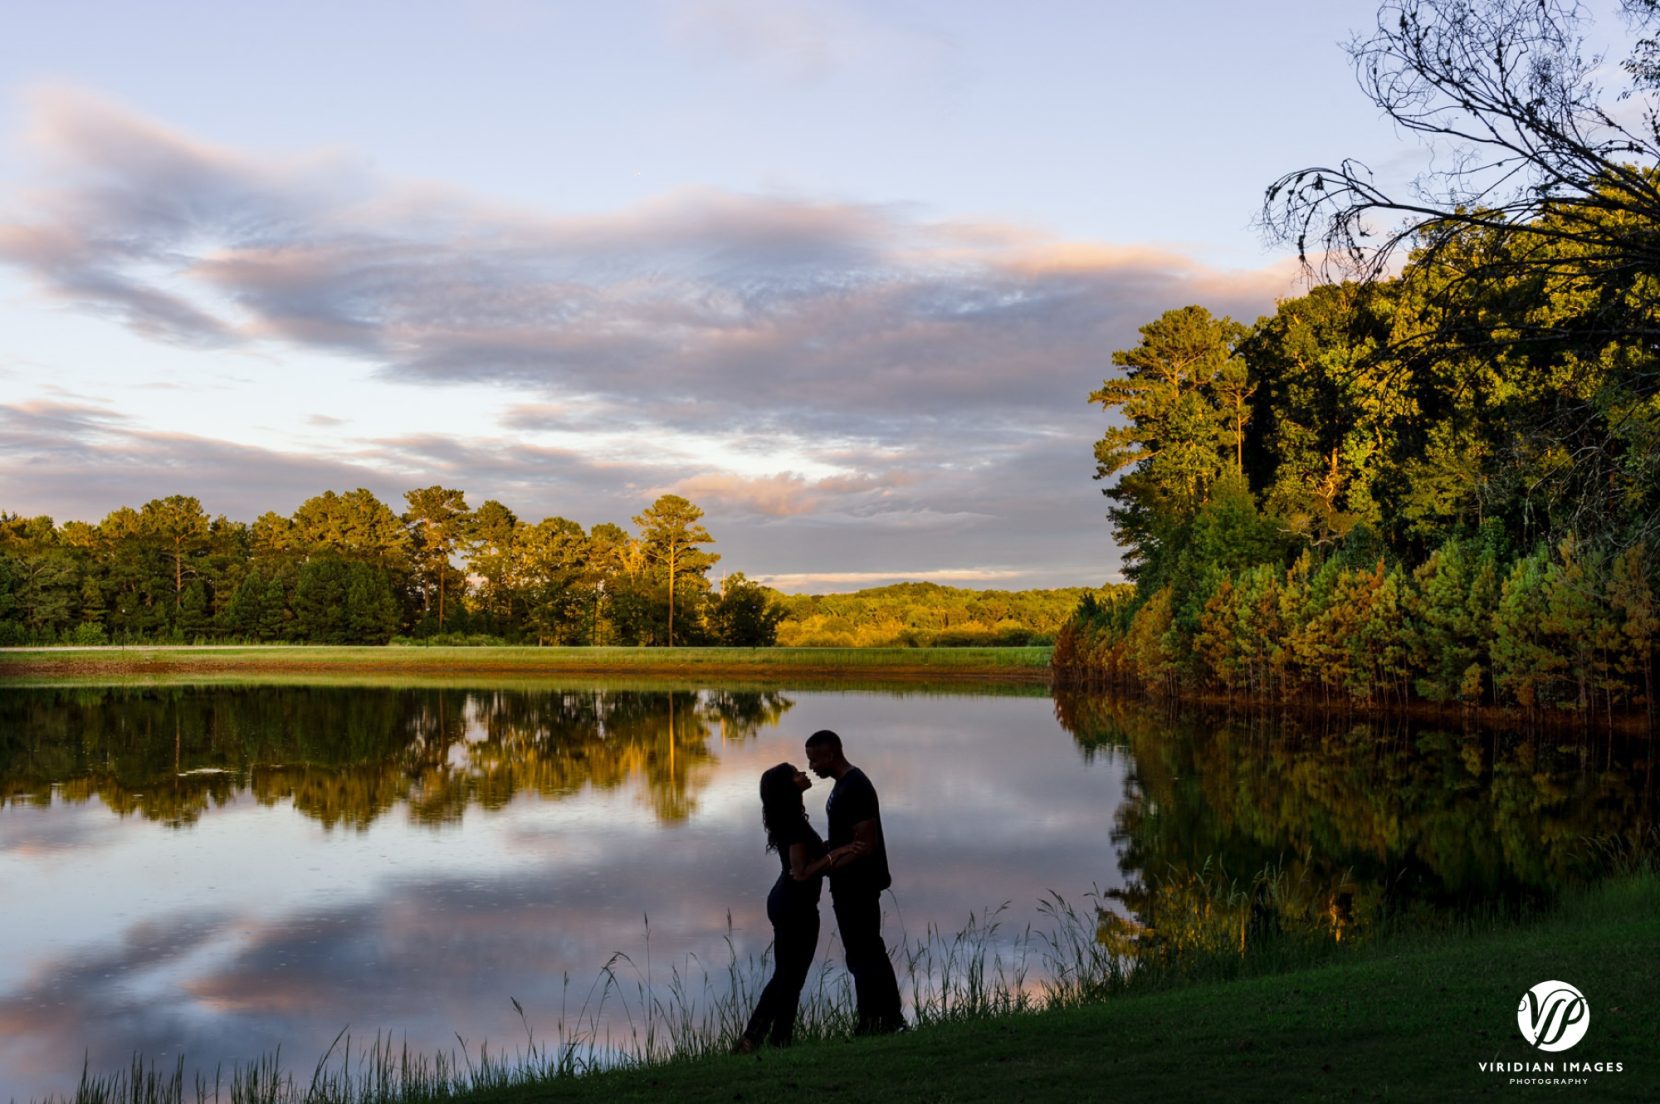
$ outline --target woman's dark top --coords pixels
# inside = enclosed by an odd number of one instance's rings
[[[806,857],[809,864],[823,857],[827,850],[823,840],[803,817],[799,822],[787,826],[777,834],[777,849],[781,864],[781,874],[769,895],[769,913],[781,909],[810,909],[816,911],[823,880],[822,874],[799,882],[791,876],[789,851],[794,844],[801,843],[806,845]]]

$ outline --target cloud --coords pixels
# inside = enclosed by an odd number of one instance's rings
[[[325,488],[349,489],[363,484],[389,493],[403,485],[394,474],[343,461],[289,454],[205,437],[151,431],[95,403],[33,402],[0,405],[0,454],[8,458],[0,470],[0,508],[28,514],[47,514],[62,520],[96,520],[118,505],[136,506],[149,499],[175,493],[197,495],[209,511],[241,516],[241,504],[255,504],[255,514],[269,508],[286,512]]]
[[[685,0],[671,8],[670,31],[687,44],[766,75],[798,83],[815,83],[843,74],[892,75],[921,71],[942,73],[954,58],[953,44],[947,36],[921,27],[902,25],[847,5],[805,0],[783,4],[756,0]]]
[[[515,435],[465,440],[430,434],[358,441],[329,456],[298,453],[145,428],[97,403],[73,398],[0,405],[0,509],[94,522],[116,507],[170,494],[195,495],[209,512],[249,521],[269,508],[285,514],[321,491],[366,487],[397,510],[405,490],[438,482],[464,488],[471,505],[498,498],[528,522],[559,514],[588,526],[604,521],[623,523],[658,494],[675,489],[704,507],[725,565],[787,590],[848,589],[911,578],[1017,586],[1098,584],[1117,569],[1090,471],[1088,444],[1064,434],[1007,439],[966,461],[952,441],[919,441],[907,450],[823,454],[823,462],[861,469],[854,474],[811,477],[793,473],[753,477],[721,473],[680,476],[686,462],[678,456],[652,461],[536,444]],[[892,565],[926,565],[914,574]]]
[[[1176,254],[1072,245],[1004,226],[927,222],[902,208],[690,189],[613,214],[579,219],[518,212],[458,195],[370,180],[340,154],[287,159],[260,158],[207,145],[82,93],[55,90],[33,96],[30,143],[50,184],[24,197],[0,226],[0,258],[30,273],[49,293],[119,320],[146,336],[198,344],[274,343],[359,356],[394,379],[440,383],[509,383],[557,400],[598,395],[667,422],[679,412],[719,409],[733,426],[779,426],[903,439],[912,419],[965,413],[1010,420],[1080,402],[1113,348],[1159,310],[1194,299],[1249,315],[1288,286],[1288,272],[1216,273]]]
[[[500,437],[338,437],[339,455],[309,459],[123,425],[106,411],[33,411],[17,404],[0,411],[0,432],[27,446],[0,473],[18,482],[10,500],[50,501],[54,514],[121,493],[142,502],[208,470],[225,498],[269,509],[333,486],[398,490],[442,480],[531,516],[538,510],[592,521],[627,516],[652,494],[674,489],[751,526],[732,552],[756,551],[743,570],[784,575],[876,571],[898,561],[960,570],[1033,560],[1038,541],[1070,549],[1065,561],[1113,570],[1088,453],[1102,419],[1084,400],[1108,371],[1110,351],[1135,343],[1137,326],[1189,301],[1250,319],[1295,285],[1295,270],[1217,271],[1169,250],[1067,241],[1003,222],[930,220],[911,206],[687,189],[607,214],[578,217],[519,210],[440,188],[378,179],[340,151],[277,158],[211,145],[82,92],[59,88],[33,94],[27,140],[38,185],[0,202],[0,261],[28,274],[45,294],[174,346],[236,348],[275,374],[290,354],[345,356],[391,384],[501,389]],[[823,526],[856,526],[862,539],[825,548]],[[223,358],[180,356],[181,379],[194,363],[209,377]],[[943,564],[929,543],[945,533],[961,562]],[[54,443],[52,418],[70,418]]]
[[[437,481],[462,484],[474,506],[488,497],[500,498],[533,520],[560,511],[592,521],[613,520],[609,508],[618,499],[642,498],[645,491],[628,489],[663,481],[660,468],[612,464],[569,450],[533,446],[506,439],[471,441],[424,435],[358,442],[333,455],[304,454],[142,427],[100,405],[83,401],[33,401],[0,406],[0,496],[0,508],[25,514],[47,514],[61,520],[97,520],[113,508],[171,494],[196,495],[207,510],[247,521],[269,509],[285,514],[321,491],[367,487],[395,509],[402,509],[402,492]]]
[[[1025,569],[995,568],[937,568],[884,572],[842,572],[788,573],[758,577],[755,581],[777,588],[814,590],[843,588],[849,586],[864,588],[909,581],[934,582],[944,584],[983,584],[1009,581],[1021,577]]]
[[[905,477],[896,474],[885,477],[873,474],[829,477],[810,480],[799,474],[786,472],[767,476],[750,477],[725,473],[706,473],[683,479],[670,486],[668,490],[702,503],[713,503],[736,511],[772,517],[790,517],[819,512],[828,502],[845,502],[891,493],[893,485],[905,482]]]

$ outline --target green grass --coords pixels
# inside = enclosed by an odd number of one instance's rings
[[[1452,935],[1402,934],[1313,965],[1262,975],[1129,992],[1100,1001],[1027,1014],[965,1017],[897,1038],[823,1043],[746,1059],[717,1057],[539,1084],[502,1085],[468,1095],[477,1104],[529,1104],[536,1101],[793,1101],[807,1099],[881,1101],[1121,1100],[1125,1101],[1452,1100],[1513,1097],[1525,1087],[1508,1085],[1508,1075],[1479,1071],[1480,1061],[1619,1061],[1624,1072],[1593,1075],[1576,1099],[1652,1101],[1660,1096],[1660,995],[1655,992],[1660,946],[1660,880],[1647,874],[1609,884],[1532,923],[1496,922]],[[1554,1056],[1534,1051],[1516,1031],[1516,1005],[1526,988],[1545,979],[1569,980],[1585,993],[1593,1008],[1590,1033],[1576,1049]]]
[[[1125,973],[1087,940],[1088,919],[1060,905],[1053,932],[1021,937],[1044,956],[1046,970],[1071,960],[1074,975],[1044,989],[1025,985],[1022,964],[998,951],[994,916],[949,937],[933,931],[902,963],[913,993],[921,995],[917,1030],[895,1038],[848,1040],[845,977],[809,990],[805,1009],[809,1039],[789,1050],[736,1059],[723,1053],[759,979],[734,967],[732,996],[695,1016],[684,993],[633,1008],[619,1048],[625,1067],[571,1075],[600,1059],[595,1049],[524,1041],[517,1052],[415,1057],[381,1039],[355,1052],[349,1043],[326,1056],[310,1079],[286,1077],[273,1059],[237,1071],[217,1087],[138,1066],[125,1075],[82,1081],[82,1104],[173,1104],[223,1095],[238,1104],[536,1104],[543,1101],[1227,1101],[1512,1099],[1532,1088],[1594,1101],[1660,1099],[1660,999],[1655,962],[1660,960],[1660,875],[1641,870],[1567,897],[1549,913],[1462,921],[1438,931],[1401,929],[1361,946],[1299,945],[1207,969]],[[1569,981],[1587,995],[1593,1014],[1585,1041],[1554,1056],[1533,1050],[1516,1031],[1516,1007],[1523,991],[1547,978]],[[1511,1086],[1508,1074],[1480,1071],[1479,1061],[1622,1062],[1623,1072],[1591,1074],[1589,1086]],[[607,965],[604,992],[622,999],[633,962],[619,957]],[[919,967],[937,987],[931,999],[916,986]]]
[[[628,648],[233,646],[182,647],[49,648],[0,650],[0,683],[193,680],[241,675],[243,681],[294,675],[454,680],[465,676],[542,677],[565,674],[625,677],[686,676],[776,678],[852,676],[903,679],[957,679],[1048,682],[1049,647],[908,649],[904,648]]]

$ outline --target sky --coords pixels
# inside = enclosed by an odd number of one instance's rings
[[[520,518],[628,523],[660,493],[679,493],[701,506],[726,570],[795,591],[835,591],[910,579],[989,587],[1094,585],[1121,577],[1092,456],[1107,415],[1087,401],[1141,325],[1190,302],[1250,322],[1304,286],[1290,250],[1265,243],[1252,222],[1264,187],[1283,171],[1356,155],[1386,174],[1411,174],[1419,155],[1358,92],[1341,44],[1376,18],[1372,2],[1163,4],[642,0],[636,3],[66,3],[9,3],[0,45],[0,511],[95,521],[116,507],[181,493],[234,520],[293,509],[321,491],[367,487],[399,510],[406,490],[438,483],[508,505]]]

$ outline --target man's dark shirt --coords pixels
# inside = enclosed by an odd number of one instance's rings
[[[830,873],[832,894],[865,892],[878,893],[891,885],[877,793],[867,776],[857,767],[849,769],[836,783],[827,801],[828,827],[828,848],[833,849],[854,842],[854,825],[867,820],[875,821],[876,827],[874,850],[856,860],[849,860],[846,869],[833,868]]]

